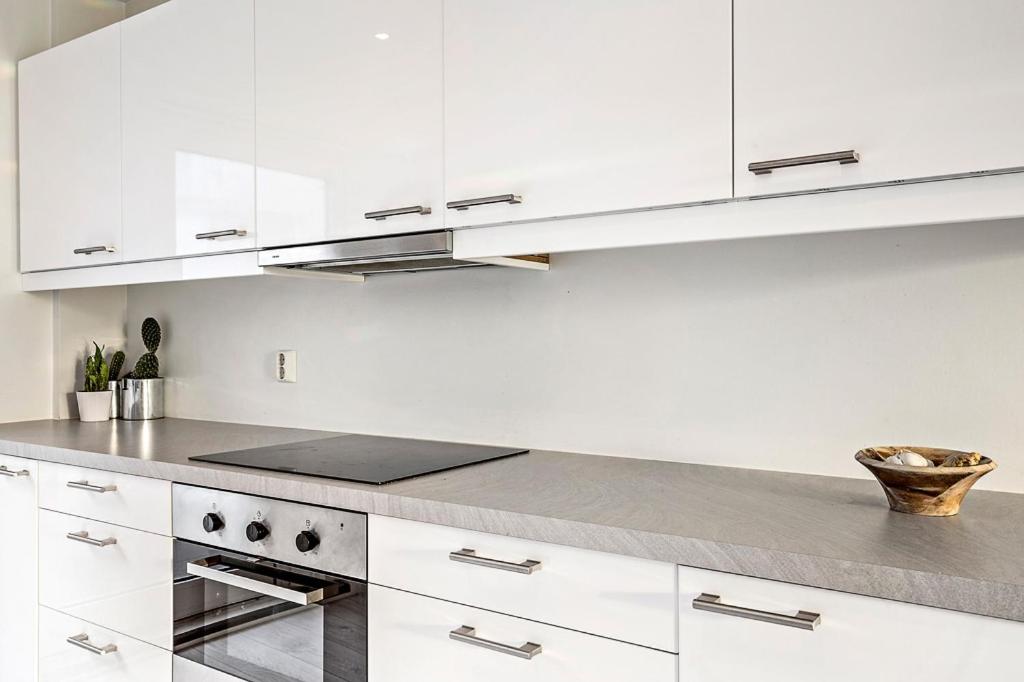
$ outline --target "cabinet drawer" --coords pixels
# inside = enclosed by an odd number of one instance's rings
[[[480,682],[520,682],[525,679],[534,682],[620,682],[624,680],[642,680],[646,682],[675,682],[677,671],[676,655],[400,591],[371,585],[369,595],[369,672],[374,682]],[[476,641],[456,641],[450,634],[460,629],[474,628],[467,636],[507,645],[510,651],[497,651]],[[512,651],[527,644],[540,645],[540,650],[531,658],[521,658]]]
[[[172,643],[172,573],[173,539],[49,511],[41,510],[39,520],[39,602],[43,605],[168,649]],[[87,533],[92,544],[69,538],[68,533]],[[115,541],[104,546],[97,543]]]
[[[126,636],[43,607],[40,611],[39,682],[171,682],[171,656],[169,652]],[[82,645],[94,647],[97,651],[88,650],[69,642],[70,638],[86,639]],[[101,652],[108,647],[108,653]]]
[[[160,534],[171,536],[171,483],[167,481],[44,462],[39,466],[39,507]]]
[[[679,573],[680,615],[680,679],[690,682],[731,682],[752,678],[765,682],[790,682],[794,680],[828,680],[832,682],[904,682],[908,680],[928,680],[932,682],[959,682],[963,680],[1010,680],[1019,675],[1019,642],[1024,641],[1024,624],[885,600],[710,571],[681,567]],[[814,631],[693,608],[693,600],[704,594],[719,596],[722,604],[793,616],[799,611],[820,614],[820,622]]]
[[[676,651],[676,614],[675,565],[386,517],[369,517],[369,573],[371,582],[668,651]],[[459,561],[452,553],[473,549],[477,558],[497,560],[482,564]],[[533,573],[521,573],[503,569],[524,561],[538,562]]]

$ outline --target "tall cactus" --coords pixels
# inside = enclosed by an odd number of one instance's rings
[[[116,351],[112,357],[109,364],[109,381],[117,382],[125,360],[125,353],[122,351]]]
[[[159,360],[155,354],[162,340],[162,330],[156,319],[149,317],[143,321],[141,329],[142,338],[148,352],[142,355],[138,360],[129,376],[134,379],[154,379],[159,377]]]

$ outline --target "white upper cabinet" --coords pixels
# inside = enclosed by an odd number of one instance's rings
[[[796,191],[1024,166],[1024,126],[1019,121],[1024,104],[1024,3],[1014,0],[967,2],[960,0],[858,0],[735,0],[735,187],[737,196]],[[859,155],[859,164],[828,161],[756,175],[747,169],[750,163],[850,151]]]
[[[255,247],[254,192],[253,0],[174,0],[123,21],[122,93],[124,130],[124,195],[125,261],[247,249]]]
[[[257,212],[260,247],[304,243],[442,228],[443,220],[443,127],[442,0],[304,0],[300,2],[256,0],[256,73]]]
[[[467,210],[446,210],[446,224],[455,227],[684,203],[731,197],[731,0],[517,0],[445,0],[446,201],[477,204]]]
[[[114,263],[121,260],[122,230],[121,215],[120,26],[116,24],[27,59],[19,63],[20,199],[21,268],[22,272]]]

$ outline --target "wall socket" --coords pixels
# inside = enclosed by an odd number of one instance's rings
[[[274,377],[278,382],[294,383],[297,382],[297,351],[284,350],[275,352]]]

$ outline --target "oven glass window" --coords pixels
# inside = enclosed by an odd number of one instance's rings
[[[366,682],[366,587],[360,582],[322,574],[181,541],[175,543],[175,574],[174,597],[175,625],[175,654],[249,682]]]

